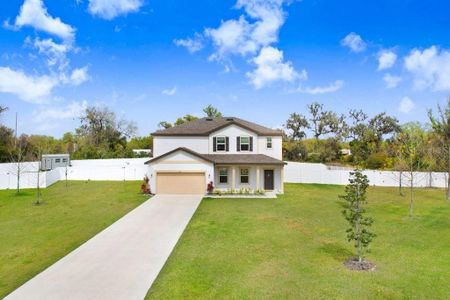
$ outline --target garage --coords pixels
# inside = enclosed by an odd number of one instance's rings
[[[206,191],[205,174],[204,172],[158,172],[156,176],[156,194],[205,194]]]

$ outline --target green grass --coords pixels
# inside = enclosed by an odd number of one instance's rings
[[[42,191],[43,204],[39,206],[32,205],[35,200],[35,190],[29,189],[21,191],[17,196],[14,191],[0,191],[0,299],[28,280],[64,256],[103,229],[140,204],[148,198],[139,193],[139,182],[99,182],[69,181],[67,189],[64,182],[59,182]]]
[[[204,199],[149,293],[147,299],[209,298],[246,299],[397,299],[448,299],[450,295],[450,205],[446,201],[442,190],[416,190],[415,215],[413,219],[408,219],[408,197],[398,197],[396,188],[370,188],[368,211],[375,220],[373,229],[378,236],[373,243],[368,258],[378,266],[376,272],[359,272],[347,270],[343,265],[343,261],[354,255],[354,248],[346,241],[345,234],[346,224],[341,214],[342,206],[337,196],[343,192],[342,186],[287,184],[285,194],[277,199]]]

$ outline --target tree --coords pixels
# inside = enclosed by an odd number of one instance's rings
[[[209,104],[208,106],[203,109],[203,111],[206,115],[207,117],[212,118],[217,118],[222,117],[222,113],[216,108]]]
[[[185,123],[191,121],[197,120],[198,118],[198,117],[188,114],[183,117],[178,118],[175,123],[176,126],[177,124],[177,126]]]
[[[447,172],[447,200],[450,200],[450,97],[445,108],[438,105],[438,112],[436,117],[431,109],[428,112],[428,116],[431,123],[434,136],[437,147],[436,156],[436,163],[438,168]]]
[[[307,106],[310,114],[310,127],[313,131],[313,135],[317,141],[320,137],[320,136],[332,133],[339,135],[343,134],[346,126],[344,116],[338,116],[335,112],[323,110],[323,105],[316,102],[314,102]]]
[[[400,170],[408,172],[410,184],[410,199],[409,216],[413,218],[414,196],[414,184],[415,172],[424,167],[426,150],[425,149],[425,142],[424,131],[418,123],[408,123],[403,126],[401,131],[398,135],[397,139],[398,145],[398,167]]]
[[[132,122],[127,121],[123,119],[117,119],[115,113],[106,107],[88,107],[80,118],[81,125],[76,130],[77,141],[80,143],[81,149],[76,150],[79,152],[75,157],[80,156],[86,158],[96,158],[119,157],[123,157],[126,147],[127,139],[131,138],[135,133],[137,129],[136,125]]]
[[[400,130],[400,126],[397,119],[393,117],[389,116],[384,112],[374,116],[374,117],[369,120],[368,126],[372,133],[372,135],[375,139],[374,141],[376,144],[378,151],[380,143],[383,141],[383,137],[386,135],[398,133]]]
[[[362,263],[364,259],[364,255],[367,251],[369,245],[375,236],[375,234],[368,229],[373,223],[373,219],[365,216],[366,210],[365,206],[367,203],[367,198],[366,193],[369,183],[367,176],[363,174],[358,170],[350,173],[349,183],[345,188],[345,195],[338,196],[345,201],[345,208],[342,212],[345,218],[348,222],[350,226],[346,231],[347,233],[347,238],[349,242],[354,241],[354,245],[357,251],[358,262]]]
[[[10,161],[13,167],[12,168],[11,173],[15,175],[17,182],[16,189],[16,193],[19,194],[20,190],[20,183],[21,175],[25,172],[26,168],[25,161],[26,161],[26,157],[28,142],[28,138],[26,135],[22,135],[17,139],[15,139],[15,145],[13,149],[10,154]]]
[[[285,128],[289,131],[288,136],[293,140],[300,140],[306,137],[306,132],[303,130],[309,128],[309,124],[308,121],[305,116],[296,113],[292,113],[287,121],[286,120]]]
[[[166,121],[162,121],[158,123],[158,127],[163,129],[167,129],[173,127],[172,123]]]

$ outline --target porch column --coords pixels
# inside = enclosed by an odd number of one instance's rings
[[[231,187],[232,190],[235,190],[235,166],[232,166],[231,171],[232,171],[231,174],[232,172],[231,176],[232,174],[231,178],[232,182]]]
[[[284,167],[282,167],[281,170],[281,193],[284,193]]]
[[[257,166],[256,169],[256,190],[259,190],[260,188],[260,166]]]

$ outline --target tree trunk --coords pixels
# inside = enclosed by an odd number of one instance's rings
[[[401,170],[399,173],[399,195],[402,196],[403,196],[402,185],[402,179],[403,173]]]
[[[410,173],[411,178],[410,191],[410,202],[409,217],[412,218],[413,216],[413,195],[414,179],[412,170]]]
[[[20,162],[18,162],[17,165],[17,184],[16,193],[18,194],[20,191]]]
[[[450,201],[450,171],[447,175],[447,200]]]

